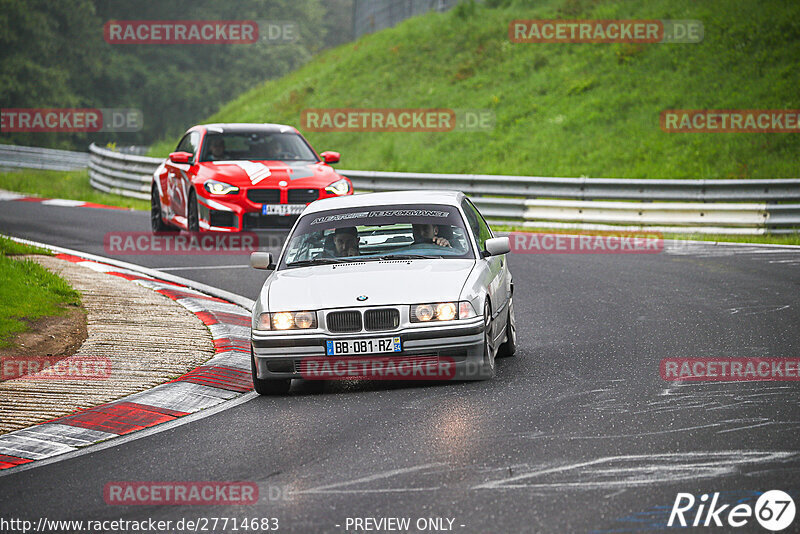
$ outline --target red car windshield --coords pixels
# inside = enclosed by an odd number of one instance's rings
[[[262,132],[245,132],[215,133],[211,132],[206,135],[200,161],[209,162],[231,160],[266,160],[289,161],[320,161],[302,137],[294,133]]]

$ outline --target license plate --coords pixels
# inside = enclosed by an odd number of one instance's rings
[[[305,209],[306,205],[304,204],[269,204],[262,206],[262,215],[291,215],[300,214]]]
[[[332,340],[326,341],[326,352],[328,356],[355,355],[389,353],[397,353],[402,352],[401,341],[400,337],[395,337],[364,339],[342,340]]]

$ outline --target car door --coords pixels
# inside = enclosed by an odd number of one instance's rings
[[[196,130],[186,134],[178,145],[175,152],[190,152],[193,156],[188,163],[174,163],[168,159],[165,165],[167,172],[167,194],[169,198],[170,213],[170,217],[177,217],[182,223],[186,223],[189,190],[191,186],[191,177],[190,170],[196,159],[200,134]]]
[[[485,283],[492,305],[492,314],[495,318],[494,336],[497,336],[504,331],[507,316],[505,312],[510,298],[509,292],[507,260],[504,255],[487,257],[480,260],[486,263],[486,278]],[[485,242],[494,236],[487,222],[469,199],[464,199],[462,207],[467,217],[468,222],[476,239],[480,251],[485,250]]]

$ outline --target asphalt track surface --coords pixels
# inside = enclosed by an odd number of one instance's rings
[[[366,382],[325,384],[323,388],[298,381],[285,397],[257,397],[205,418],[106,449],[0,477],[0,517],[32,519],[170,519],[210,517],[277,517],[281,532],[345,532],[347,518],[398,517],[452,519],[453,532],[620,532],[664,529],[677,493],[721,493],[720,502],[755,502],[756,493],[778,488],[791,494],[800,506],[800,382],[673,383],[660,379],[658,362],[667,357],[798,357],[800,350],[800,255],[797,249],[707,245],[691,246],[658,254],[508,255],[514,279],[519,348],[516,358],[498,360],[496,379],[489,382],[438,384]],[[109,231],[148,231],[149,221],[146,213],[48,206],[35,203],[0,201],[0,232],[105,256],[102,236]],[[103,500],[103,488],[108,481],[206,481],[256,481],[263,497],[251,506],[109,506]],[[245,268],[247,256],[123,256],[117,259],[159,269],[255,299],[265,274]],[[736,532],[766,532],[752,519]],[[269,500],[269,487],[288,497]],[[800,530],[800,517],[784,532]],[[723,533],[729,527],[696,529]]]

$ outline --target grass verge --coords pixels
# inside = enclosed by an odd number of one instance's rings
[[[18,171],[0,172],[0,189],[23,193],[50,198],[56,198],[74,200],[79,200],[101,204],[124,207],[146,211],[150,209],[149,202],[144,200],[134,199],[101,192],[91,187],[87,171],[56,171],[23,169]]]
[[[45,250],[17,243],[0,235],[0,347],[12,347],[14,335],[29,330],[29,322],[42,317],[61,315],[65,314],[68,306],[81,306],[80,293],[71,287],[65,280],[29,259],[14,259],[13,256],[28,254],[50,254]]]

